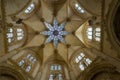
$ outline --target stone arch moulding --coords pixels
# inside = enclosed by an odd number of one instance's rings
[[[81,4],[77,0],[70,0],[69,3],[71,9],[76,15],[79,16],[80,18],[85,19],[85,20],[92,16],[83,6],[81,6]],[[78,9],[78,8],[80,8]],[[79,9],[81,9],[79,10]],[[76,4],[77,4],[77,5]]]
[[[120,41],[117,37],[114,29],[115,29],[115,27],[114,23],[116,12],[117,14],[118,7],[120,7],[120,2],[118,0],[114,0],[110,6],[111,6],[109,9],[107,17],[107,21],[106,24],[107,28],[107,32],[108,36],[110,39],[109,39],[112,44],[116,49],[117,50],[119,50],[120,52]]]
[[[0,64],[0,79],[10,80],[8,79],[13,80],[20,80],[18,79],[23,80],[27,80],[27,76],[26,78],[23,73],[21,71],[17,71],[15,68],[15,67],[12,66],[7,64]]]
[[[17,16],[15,17],[25,20],[29,19],[32,15],[33,15],[38,12],[39,12],[39,8],[41,7],[41,2],[38,0],[32,0],[22,9],[24,10],[22,10],[14,16]]]
[[[20,47],[23,47],[25,44],[27,40],[28,35],[27,37],[28,32],[25,24],[12,24],[12,26],[13,27],[9,27],[7,31],[8,31],[7,34],[7,35],[10,34],[8,35],[12,34],[14,36],[11,37],[12,36],[8,36],[9,38],[6,38],[9,39],[10,38],[11,40],[11,42],[8,41],[8,47],[9,45],[8,50],[10,51]],[[8,24],[8,26],[11,25],[11,24],[12,23]],[[10,30],[11,30],[11,31],[10,32]],[[19,38],[19,39],[18,40],[18,38]]]
[[[119,73],[120,76],[120,73],[117,71],[116,70],[115,66],[112,65],[106,62],[102,62],[104,63],[95,64],[91,65],[87,70],[83,72],[83,74],[79,76],[77,80],[94,80],[94,78],[98,73],[98,75],[102,73],[111,73],[109,74],[113,73],[117,73],[115,72]],[[94,65],[96,66],[93,66]],[[87,76],[87,77],[86,78],[86,76]]]
[[[51,65],[56,64],[61,65],[63,69],[63,73],[65,78],[65,80],[69,80],[70,78],[69,70],[68,67],[67,63],[63,60],[60,60],[56,58],[57,59],[48,59],[42,67],[43,68],[45,69],[42,71],[41,80],[47,80],[45,79],[49,77],[46,76],[48,76],[50,72],[49,69]],[[44,75],[45,75],[45,76],[44,77]]]
[[[5,10],[6,8],[6,13],[8,16],[12,16],[17,14],[21,12],[32,0],[23,0],[25,1],[19,0],[20,1],[16,0],[5,0],[5,5],[6,3],[5,7],[6,5]],[[18,6],[18,4],[19,4],[19,5]]]

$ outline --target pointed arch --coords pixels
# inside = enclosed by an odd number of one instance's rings
[[[119,79],[118,80],[120,79],[120,77],[115,77],[120,75],[119,71],[117,71],[114,65],[112,65],[109,63],[105,61],[100,63],[95,63],[90,66],[92,67],[89,67],[89,69],[82,73],[77,80],[92,80],[90,79],[95,80],[97,79],[98,80],[99,77],[99,80],[104,78],[105,79],[109,79],[109,78],[113,80],[117,79],[115,80]],[[103,75],[107,75],[108,76],[103,76]]]
[[[75,76],[78,76],[83,72],[90,66],[97,56],[91,52],[91,50],[87,48],[79,48],[79,49],[75,51],[72,55],[70,59],[70,64],[72,69]]]
[[[12,24],[12,26],[8,27],[7,32],[6,35],[8,43],[8,50],[10,51],[17,48],[21,47],[25,42],[27,39],[27,29],[25,24]],[[11,24],[7,25],[9,26]]]
[[[44,70],[42,71],[41,80],[53,80],[53,78],[60,80],[62,79],[65,80],[69,80],[70,78],[69,74],[68,70],[69,72],[69,67],[68,66],[64,60],[65,59],[62,59],[59,55],[55,53],[55,54],[49,57],[49,58],[45,63],[44,68],[43,66]]]
[[[23,74],[25,73],[19,72],[21,71],[16,70],[15,66],[4,63],[2,64],[0,64],[0,79],[5,80],[20,80],[18,79],[23,80],[27,80],[27,77]]]
[[[25,49],[19,52],[17,53],[19,54],[14,55],[11,59],[14,64],[16,64],[17,67],[27,74],[34,78],[37,74],[41,66],[41,61],[38,56],[38,55],[35,54],[37,53],[29,49]]]

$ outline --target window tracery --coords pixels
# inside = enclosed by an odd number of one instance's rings
[[[53,64],[52,66],[51,64],[50,71],[49,80],[63,80],[63,73],[62,66],[57,64]]]
[[[92,40],[92,33],[93,35],[92,31],[93,31],[92,27],[89,27],[87,30],[87,35],[88,39]]]
[[[30,72],[32,68],[36,61],[36,58],[31,54],[27,54],[25,57],[18,62],[18,66],[19,66],[24,70],[26,71],[24,72]]]
[[[77,3],[74,5],[76,10],[80,13],[85,13],[84,9]]]
[[[95,28],[89,27],[88,27],[86,32],[88,40],[89,39],[90,40],[94,40],[99,42],[101,37],[100,38],[101,34],[101,29],[98,27],[94,29]]]
[[[17,40],[22,40],[24,35],[24,33],[22,29],[18,28],[17,31]]]
[[[31,13],[35,8],[35,4],[33,3],[31,3],[25,10],[24,12],[27,14]]]
[[[95,31],[95,39],[96,41],[100,41],[100,39],[101,29],[100,28],[96,28]]]
[[[8,43],[10,43],[22,40],[24,36],[24,32],[22,28],[16,28],[18,29],[12,28],[8,28],[7,33],[7,37]]]
[[[84,53],[80,53],[75,59],[76,64],[78,64],[81,71],[84,71],[86,67],[87,68],[92,62],[92,60],[90,60],[90,59],[86,57]]]
[[[7,32],[7,35],[8,43],[11,43],[13,40],[13,29],[11,28],[9,28]]]

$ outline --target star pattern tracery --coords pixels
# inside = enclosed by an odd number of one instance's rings
[[[39,33],[46,36],[48,36],[48,37],[45,42],[45,43],[49,43],[49,42],[53,41],[54,46],[57,47],[59,41],[65,44],[65,41],[64,36],[68,35],[70,33],[64,30],[66,23],[66,22],[61,23],[63,24],[58,25],[58,22],[56,18],[55,18],[53,22],[53,26],[50,24],[46,22],[44,22],[45,26],[48,30],[49,31],[43,31]]]

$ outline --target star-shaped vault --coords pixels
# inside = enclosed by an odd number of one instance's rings
[[[46,22],[44,22],[45,25],[48,30],[49,31],[44,31],[40,32],[40,34],[48,36],[48,37],[45,42],[45,43],[49,43],[49,42],[53,41],[54,46],[57,47],[59,41],[63,43],[65,43],[65,41],[64,36],[70,33],[64,30],[66,22],[61,23],[63,24],[58,25],[58,22],[56,18],[54,18],[53,25],[50,24]]]

